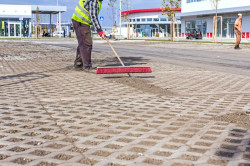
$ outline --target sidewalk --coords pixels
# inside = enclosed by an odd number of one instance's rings
[[[227,165],[232,166],[249,164],[250,158],[250,132],[249,115],[245,113],[245,109],[249,108],[250,90],[250,77],[205,70],[197,68],[182,67],[157,61],[144,61],[152,66],[154,72],[146,77],[140,74],[134,74],[130,79],[126,75],[106,76],[79,71],[75,71],[72,67],[72,59],[76,52],[66,48],[53,46],[46,46],[22,42],[1,42],[0,47],[0,102],[0,166],[52,166],[56,165],[67,166],[89,165],[104,166],[150,166],[154,165],[173,166],[182,166]],[[116,61],[108,55],[94,52],[93,59],[96,66],[103,65]]]
[[[192,39],[192,40],[180,37],[178,40],[176,37],[175,41],[187,41],[194,42],[192,41],[199,42],[212,42],[212,39],[210,38],[203,38],[202,40],[198,39]],[[132,38],[135,40],[164,40],[168,41],[171,39],[169,38]],[[222,38],[222,41],[221,38],[217,38],[217,42],[220,43],[220,42],[231,43],[235,43],[236,39],[232,39]],[[250,43],[250,39],[243,39],[242,38],[241,43]]]

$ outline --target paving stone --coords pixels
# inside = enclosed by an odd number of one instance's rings
[[[114,78],[109,75],[103,76],[77,71],[72,68],[75,53],[72,49],[61,47],[40,45],[26,42],[0,42],[0,66],[4,66],[0,71],[0,165],[27,165],[46,166],[63,165],[98,165],[111,166],[136,165],[169,165],[178,166],[201,165],[247,165],[249,161],[250,144],[249,139],[250,132],[247,125],[228,119],[217,119],[217,117],[223,117],[229,114],[247,118],[247,114],[240,114],[236,112],[245,112],[249,106],[250,96],[250,78],[246,76],[213,71],[169,64],[157,61],[146,62],[153,67],[152,77],[144,78],[139,74],[133,74],[133,78],[128,78],[118,74],[118,78]],[[105,65],[109,63],[105,59],[115,63],[117,59],[110,59],[110,54],[93,52],[93,62],[97,65]],[[142,86],[147,86],[143,90]]]

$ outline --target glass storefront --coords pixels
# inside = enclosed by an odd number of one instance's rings
[[[222,37],[225,38],[235,38],[234,25],[236,18],[222,18],[222,32],[221,31],[221,18],[218,18],[217,21],[217,36],[220,37],[222,33]],[[185,28],[186,33],[190,33],[194,31],[194,30],[198,30],[198,31],[202,32],[203,36],[205,37],[207,33],[207,21],[205,20],[192,20],[190,21],[186,21],[185,24],[186,27]],[[211,26],[213,26],[212,24]]]
[[[222,37],[227,38],[235,38],[234,24],[236,19],[237,18],[223,18],[222,24]],[[221,23],[220,19],[217,20],[218,28],[217,26],[218,36],[220,36],[221,34]]]
[[[8,22],[7,24],[6,20],[2,19],[0,19],[0,37],[7,37],[8,35]]]
[[[30,32],[30,26],[29,28],[30,20],[31,19],[24,19],[23,21],[19,21],[19,19],[4,19],[0,18],[0,37],[28,37]]]
[[[24,19],[22,22],[22,31],[23,37],[29,37],[29,32],[31,31],[29,31],[31,27],[29,27],[30,23],[30,19]]]
[[[162,38],[171,36],[170,35],[170,24],[136,24],[134,28],[136,32],[136,37],[160,37]],[[181,26],[179,23],[179,37],[181,33]],[[177,32],[177,25],[176,27],[175,26]]]
[[[205,36],[206,36],[207,30],[207,21],[205,20],[193,20],[191,21],[186,21],[186,33],[190,33],[194,32],[194,30],[202,32],[202,35]]]

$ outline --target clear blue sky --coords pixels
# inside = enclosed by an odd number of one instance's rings
[[[0,0],[0,4],[10,4],[29,5],[56,5],[57,1],[57,0]],[[157,8],[161,7],[162,3],[162,0],[131,0],[132,4],[131,5],[131,9]],[[76,5],[79,0],[58,0],[59,1],[59,5],[67,6],[68,11],[62,15],[62,20],[65,21],[69,21],[71,18],[73,12]],[[110,15],[109,10],[107,4],[108,0],[103,0],[103,8],[100,14],[100,15],[105,17],[105,20],[103,24],[105,26],[111,26]],[[117,7],[119,7],[119,5],[117,2]],[[120,0],[116,0],[118,1]]]

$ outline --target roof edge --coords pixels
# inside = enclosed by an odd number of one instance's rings
[[[121,12],[122,16],[129,14],[137,13],[150,12],[157,12],[161,11],[161,12],[165,9],[159,8],[152,8],[150,9],[138,9],[125,11]],[[181,8],[177,8],[179,9],[176,9],[176,11],[181,11]],[[175,10],[173,7],[172,10]]]

